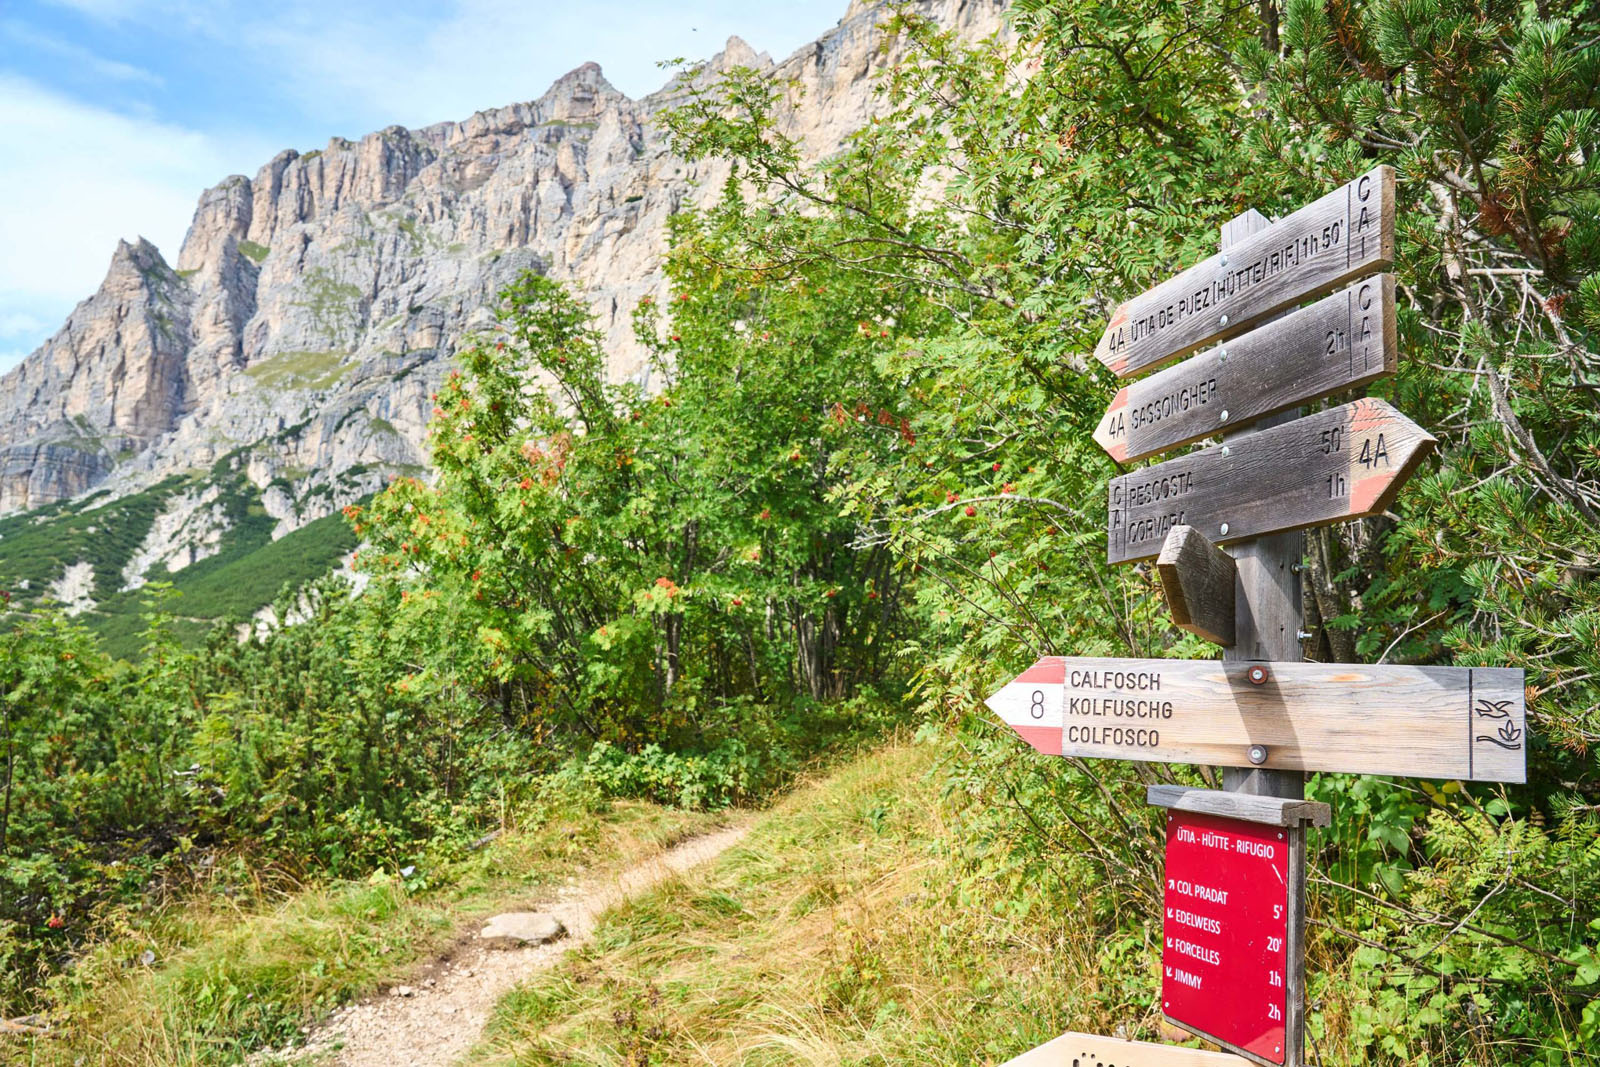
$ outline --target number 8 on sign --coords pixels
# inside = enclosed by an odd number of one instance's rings
[[[1044,695],[1042,690],[1034,689],[1031,696],[1030,713],[1034,719],[1042,719],[1044,715]]]

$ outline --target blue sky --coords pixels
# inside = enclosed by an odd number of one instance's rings
[[[417,127],[540,95],[556,77],[586,61],[599,61],[613,85],[635,97],[663,84],[662,59],[709,57],[733,34],[780,58],[819,35],[843,16],[848,0],[662,0],[434,0],[254,0],[0,0],[0,374],[57,330],[72,307],[98,287],[118,238],[148,237],[173,261],[201,191],[232,173],[252,174],[278,150],[321,148],[332,135],[354,138],[392,124]]]

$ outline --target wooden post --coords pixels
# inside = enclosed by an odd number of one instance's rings
[[[1236,545],[1232,549],[1236,570],[1234,643],[1222,651],[1224,661],[1298,661],[1303,658],[1300,634],[1303,623],[1300,570],[1306,547],[1304,531],[1291,531]],[[1295,829],[1291,838],[1289,899],[1302,905],[1291,909],[1288,937],[1289,961],[1287,983],[1285,1067],[1301,1067],[1304,1053],[1304,920],[1305,866],[1304,829]],[[1259,796],[1304,799],[1305,773],[1254,768],[1223,768],[1222,781],[1224,790]],[[1220,245],[1222,251],[1271,225],[1267,218],[1252,208],[1221,226]],[[1258,430],[1300,418],[1301,410],[1291,409],[1223,440],[1224,444]]]

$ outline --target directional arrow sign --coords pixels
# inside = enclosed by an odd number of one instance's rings
[[[1234,542],[1270,533],[1327,524],[1384,512],[1406,479],[1435,444],[1435,439],[1382,400],[1368,398],[1120,476],[1109,484],[1108,560],[1114,564],[1158,556],[1169,529],[1183,523],[1194,527],[1215,544]]]
[[[1095,351],[1098,359],[1121,378],[1151,370],[1219,338],[1232,335],[1285,308],[1392,264],[1394,240],[1394,171],[1382,165],[1363,176],[1118,307]]]
[[[1156,374],[1123,387],[1113,399],[1094,437],[1119,464],[1134,461],[1216,434],[1235,431],[1264,416],[1393,374],[1397,363],[1393,276],[1383,275],[1359,283]]]
[[[1524,675],[1521,669],[1045,657],[989,698],[987,705],[1037,751],[1053,755],[1338,772],[1505,782],[1524,782],[1526,745]]]

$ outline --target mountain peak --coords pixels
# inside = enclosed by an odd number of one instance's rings
[[[125,239],[120,239],[113,255],[113,260],[122,258],[135,260],[148,259],[152,257],[160,258],[159,249],[145,237],[139,235],[132,243]]]
[[[558,85],[570,81],[590,81],[594,80],[605,81],[601,65],[594,61],[587,61],[558,78],[554,84]]]
[[[762,55],[740,36],[732,34],[727,40],[719,57],[719,65],[725,68],[736,66],[761,66]]]
[[[556,96],[570,96],[574,94],[586,94],[605,93],[622,95],[606,78],[600,65],[592,60],[574,68],[556,79],[544,95],[544,100]]]
[[[145,274],[153,270],[168,268],[166,262],[159,249],[146,238],[138,236],[133,243],[125,239],[119,239],[117,246],[113,253],[107,275],[108,280],[123,274],[132,273]]]
[[[608,348],[607,373],[615,380],[649,381],[648,352],[633,331],[631,310],[642,297],[666,295],[661,263],[671,216],[720,192],[727,162],[676,158],[659,114],[683,88],[678,79],[636,103],[610,84],[598,63],[585,62],[564,73],[540,98],[411,131],[393,125],[356,140],[333,138],[322,151],[281,151],[252,177],[232,176],[201,195],[188,236],[172,264],[143,237],[119,243],[101,289],[75,309],[67,324],[0,383],[0,515],[103,487],[118,495],[230,458],[262,494],[262,506],[286,533],[374,490],[390,474],[424,467],[431,392],[448,373],[458,347],[522,271],[536,268],[587,295]],[[872,9],[777,63],[736,35],[697,75],[707,81],[734,65],[774,71],[800,86],[807,108],[785,118],[816,159],[833,152],[869,115],[885,42],[875,30]],[[42,428],[64,420],[107,445],[94,465],[76,465],[31,443]],[[973,35],[999,24],[1006,0],[924,0],[943,23]]]

